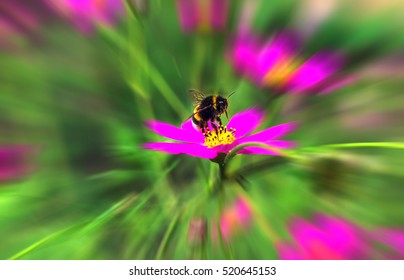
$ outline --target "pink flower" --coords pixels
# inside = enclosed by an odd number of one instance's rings
[[[190,220],[190,222],[187,236],[187,240],[191,243],[201,243],[205,241],[207,236],[207,222],[205,218],[199,217],[195,217]]]
[[[323,214],[317,214],[311,223],[301,218],[297,218],[292,221],[289,228],[292,236],[295,242],[291,243],[283,243],[277,244],[278,251],[282,259],[360,259],[385,258],[397,258],[397,256],[387,251],[377,250],[375,243],[377,240],[372,233],[350,222],[340,218],[328,216]],[[394,231],[384,230],[379,232],[385,233],[383,243],[395,245],[395,249],[402,254],[403,246],[396,245],[404,240],[402,232]]]
[[[257,37],[246,34],[238,37],[231,48],[228,57],[234,68],[238,74],[244,75],[259,87],[268,88],[278,91],[298,94],[307,93],[327,93],[335,90],[351,82],[352,78],[343,78],[338,73],[342,68],[344,64],[344,60],[341,54],[333,53],[324,51],[319,52],[308,58],[304,58],[299,52],[299,45],[295,37],[290,34],[284,33],[280,33],[264,43]]]
[[[112,25],[124,11],[122,0],[60,0],[58,1],[48,0],[57,10],[57,11],[69,18],[78,29],[84,33],[89,33],[93,31],[95,25],[98,24]]]
[[[177,9],[180,17],[180,21],[182,29],[186,32],[205,31],[217,30],[222,30],[226,24],[228,8],[228,0],[177,0]]]
[[[233,236],[249,227],[252,219],[252,214],[251,207],[247,200],[242,197],[238,197],[233,204],[224,209],[224,210],[220,217],[220,230],[223,241],[229,241]],[[217,237],[217,227],[215,222],[212,226],[213,230],[213,235],[216,240]]]
[[[287,123],[268,128],[252,135],[248,135],[260,125],[263,121],[264,113],[255,108],[253,108],[236,114],[229,120],[228,125],[219,127],[218,131],[213,130],[209,130],[204,134],[199,130],[195,129],[191,120],[186,121],[179,128],[169,124],[157,121],[148,121],[147,126],[154,132],[162,136],[177,141],[175,142],[157,142],[147,143],[143,146],[147,149],[160,151],[172,154],[182,154],[209,159],[214,159],[221,155],[228,153],[239,145],[251,143],[261,143],[268,146],[268,149],[263,147],[253,146],[245,147],[237,151],[238,154],[254,154],[279,155],[279,149],[285,149],[294,147],[294,142],[286,140],[275,140],[296,129],[296,123]]]
[[[397,253],[395,254],[388,254],[394,259],[404,259],[404,229],[402,228],[394,228],[396,229],[388,228],[382,228],[375,230],[374,237],[377,240],[381,243],[385,244],[389,246],[394,249]]]
[[[11,1],[1,1],[0,6],[0,48],[12,50],[18,49],[26,44],[30,39],[37,39],[40,30],[50,19],[52,14],[50,8],[40,0],[25,1],[23,0],[15,0]]]
[[[0,182],[5,182],[19,179],[29,174],[33,170],[34,166],[32,159],[35,153],[36,153],[36,149],[31,146],[23,145],[4,145],[0,147]]]

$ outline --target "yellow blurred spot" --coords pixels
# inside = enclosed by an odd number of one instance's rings
[[[300,61],[292,57],[282,57],[267,73],[263,79],[264,84],[268,86],[276,87],[280,88],[286,85],[287,83],[292,77],[297,68],[301,65]]]

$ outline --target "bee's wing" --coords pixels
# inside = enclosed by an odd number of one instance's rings
[[[192,117],[196,114],[200,113],[200,112],[209,108],[213,106],[211,105],[209,105],[204,107],[202,108],[201,108],[197,111],[190,115],[186,120],[190,119]]]
[[[197,105],[200,104],[201,101],[207,97],[203,94],[203,93],[199,91],[194,89],[191,89],[188,91],[191,96],[191,100],[192,98],[193,105]]]

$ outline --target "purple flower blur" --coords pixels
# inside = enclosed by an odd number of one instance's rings
[[[205,135],[199,130],[195,129],[191,120],[185,122],[178,128],[169,124],[157,121],[149,121],[147,124],[150,129],[161,136],[178,141],[176,142],[161,142],[145,143],[144,148],[172,154],[182,154],[209,159],[215,159],[221,154],[226,154],[238,146],[243,144],[252,143],[261,143],[267,145],[269,149],[255,146],[245,147],[237,151],[238,154],[254,154],[279,155],[279,149],[286,149],[294,147],[294,142],[286,140],[275,140],[296,129],[296,123],[286,123],[265,129],[255,134],[247,136],[261,124],[264,118],[264,113],[256,108],[253,108],[236,114],[230,119],[227,126],[220,127],[217,133],[213,130],[209,130]]]
[[[383,258],[390,259],[403,258],[403,246],[396,246],[404,239],[404,235],[402,231],[390,230],[378,230],[378,236],[344,219],[321,214],[317,214],[311,223],[301,218],[294,219],[290,224],[289,229],[295,241],[294,243],[282,243],[277,245],[281,259],[362,259]],[[392,252],[386,251],[378,252],[375,243],[377,241],[384,243],[392,247],[392,251],[396,250],[398,252]],[[380,240],[380,233],[388,233]],[[379,236],[379,239],[374,237]]]
[[[25,45],[30,40],[37,38],[40,30],[52,17],[52,12],[50,8],[47,4],[40,0],[25,1],[21,0],[15,0],[13,1],[1,1],[0,6],[0,48],[3,48],[13,50]]]
[[[235,236],[239,233],[244,231],[250,227],[253,217],[251,206],[249,202],[244,197],[238,196],[234,202],[226,207],[221,214],[219,220],[220,224],[220,228],[221,238],[225,241],[229,241]],[[217,240],[218,234],[217,221],[213,221],[212,228],[212,234],[214,239]]]
[[[340,54],[323,51],[315,54],[309,58],[304,58],[299,52],[299,45],[295,37],[286,33],[280,33],[264,43],[260,41],[257,37],[247,34],[239,36],[235,41],[229,52],[229,59],[235,70],[239,75],[244,75],[259,87],[272,89],[279,92],[285,92],[298,94],[311,93],[329,93],[351,82],[352,78],[342,77],[338,73],[345,64],[343,56]]]
[[[34,169],[34,165],[32,159],[37,149],[31,146],[23,145],[4,145],[0,147],[0,182],[6,182],[20,179],[30,173]]]
[[[187,237],[187,239],[189,242],[194,244],[201,243],[205,242],[207,235],[207,222],[205,218],[201,217],[195,217],[190,220],[190,222]]]
[[[118,18],[120,14],[124,11],[123,6],[122,0],[61,0],[56,2],[52,1],[51,0],[51,4],[57,9],[57,11],[69,18],[73,23],[81,32],[85,33],[89,33],[93,31],[96,24],[112,25]]]
[[[181,26],[184,32],[191,32],[202,31],[200,32],[218,31],[222,30],[225,26],[227,18],[228,6],[228,0],[177,0],[177,9],[179,14]]]

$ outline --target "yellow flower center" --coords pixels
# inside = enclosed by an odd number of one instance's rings
[[[283,87],[289,80],[292,76],[292,75],[300,65],[300,61],[292,57],[290,58],[281,58],[266,74],[263,79],[264,84],[270,86],[279,87]]]
[[[219,126],[217,130],[211,130],[213,131],[208,130],[204,133],[205,141],[204,140],[204,145],[209,148],[212,148],[220,145],[224,145],[233,143],[236,139],[234,134],[235,130],[235,129],[231,128],[229,129],[225,126]]]

